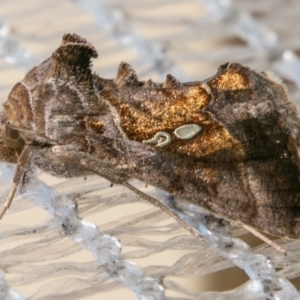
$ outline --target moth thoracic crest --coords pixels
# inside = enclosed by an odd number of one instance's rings
[[[167,76],[165,83],[156,83],[152,81],[139,81],[135,71],[126,63],[121,63],[115,79],[104,79],[91,72],[91,58],[97,57],[97,52],[89,42],[75,34],[66,34],[57,50],[39,66],[32,69],[21,82],[16,84],[4,105],[4,109],[0,116],[1,131],[0,160],[17,164],[13,187],[1,216],[9,205],[17,187],[26,185],[30,179],[33,167],[37,167],[56,176],[67,177],[98,174],[113,182],[127,185],[130,178],[135,178],[158,187],[228,219],[236,220],[271,234],[293,238],[300,238],[300,194],[299,169],[300,163],[298,153],[299,141],[299,119],[295,109],[288,99],[285,88],[271,73],[258,73],[239,64],[227,64],[220,67],[216,75],[205,81],[182,83],[171,75]]]

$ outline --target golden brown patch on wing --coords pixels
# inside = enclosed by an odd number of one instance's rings
[[[100,119],[96,117],[85,117],[86,127],[92,130],[93,132],[98,134],[102,134],[104,130],[104,126]]]
[[[228,69],[222,74],[221,74],[211,81],[211,84],[222,90],[232,91],[244,89],[248,89],[249,87],[249,81],[247,77],[236,70],[232,69]]]
[[[237,159],[241,159],[244,155],[244,149],[241,144],[236,141],[229,133],[225,128],[218,124],[214,121],[210,121],[206,123],[206,124],[202,132],[199,133],[196,137],[192,139],[187,141],[179,140],[175,142],[170,144],[170,150],[189,155],[197,157],[203,157],[215,154],[221,154],[222,151],[229,151],[232,153],[231,157]]]
[[[210,99],[210,95],[200,86],[196,86],[187,89],[186,91],[181,90],[161,89],[149,90],[149,94],[145,94],[145,98],[138,101],[135,101],[119,98],[122,93],[114,94],[103,92],[101,96],[112,104],[118,115],[120,124],[123,130],[130,139],[136,140],[141,142],[152,137],[156,133],[160,131],[170,131],[184,124],[205,122],[206,117],[200,113],[201,108],[205,107]]]
[[[115,121],[130,140],[142,142],[153,138],[159,132],[164,131],[169,133],[172,139],[171,143],[166,146],[169,151],[178,152],[182,154],[200,157],[213,154],[221,150],[233,149],[236,154],[241,155],[243,151],[241,147],[219,123],[212,118],[210,114],[201,110],[211,101],[211,96],[205,85],[200,84],[193,86],[187,86],[174,89],[165,88],[155,89],[143,89],[143,93],[132,94],[128,97],[120,98],[127,93],[120,91],[114,94],[107,90],[101,93],[102,98],[109,102],[114,107]],[[185,140],[176,137],[173,132],[178,127],[187,124],[199,124],[203,129],[195,137]]]

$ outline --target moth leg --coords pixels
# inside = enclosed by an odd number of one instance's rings
[[[14,198],[14,196],[18,187],[18,186],[26,184],[27,176],[26,176],[29,171],[30,173],[30,166],[29,159],[31,151],[30,147],[25,147],[20,156],[16,168],[14,175],[13,182],[13,184],[8,195],[4,204],[4,206],[0,212],[0,220],[1,220],[5,213],[7,211],[11,204]]]
[[[242,228],[243,226],[247,231],[251,233],[258,238],[278,251],[284,254],[285,255],[287,255],[287,251],[279,245],[271,240],[269,238],[262,234],[258,231],[251,227],[245,224],[242,224]]]
[[[8,195],[5,202],[3,207],[0,213],[0,221],[7,210],[10,206],[13,200],[15,193],[17,189],[18,185],[17,183],[13,183],[13,186],[12,186]]]

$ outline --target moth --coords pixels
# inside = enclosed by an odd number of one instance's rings
[[[164,190],[178,197],[200,206],[225,219],[237,221],[272,235],[295,239],[300,238],[300,162],[299,158],[300,124],[296,109],[288,98],[286,88],[276,76],[269,72],[259,73],[237,63],[221,65],[215,76],[203,81],[181,83],[171,75],[167,75],[165,83],[138,80],[136,73],[127,63],[121,63],[115,79],[104,79],[91,71],[91,59],[98,57],[95,48],[85,39],[75,34],[65,34],[57,50],[44,62],[30,70],[23,80],[15,85],[9,95],[0,116],[1,133],[0,160],[17,165],[13,180],[13,185],[2,212],[1,217],[9,206],[18,187],[23,187],[30,182],[35,167],[58,177],[71,177],[98,174],[113,183],[129,186],[129,180],[135,178]]]

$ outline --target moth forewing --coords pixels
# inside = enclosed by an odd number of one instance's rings
[[[259,73],[239,64],[227,64],[220,67],[216,75],[204,81],[182,83],[172,76],[167,76],[165,83],[155,83],[151,81],[139,81],[133,69],[126,63],[121,63],[115,80],[104,79],[91,72],[91,58],[97,57],[97,52],[91,44],[75,34],[65,34],[60,46],[51,57],[30,71],[21,82],[14,87],[4,107],[1,119],[2,131],[10,127],[20,133],[24,145],[17,140],[3,139],[0,150],[0,159],[18,164],[13,187],[5,206],[9,205],[17,187],[27,185],[32,168],[36,167],[55,176],[64,177],[81,176],[94,173],[101,175],[114,183],[122,184],[134,190],[127,180],[134,178],[148,183],[230,220],[235,220],[262,231],[278,236],[286,236],[290,238],[300,238],[300,204],[299,159],[298,152],[300,132],[299,118],[292,104],[288,99],[285,87],[269,73]],[[148,200],[158,206],[157,200]]]

